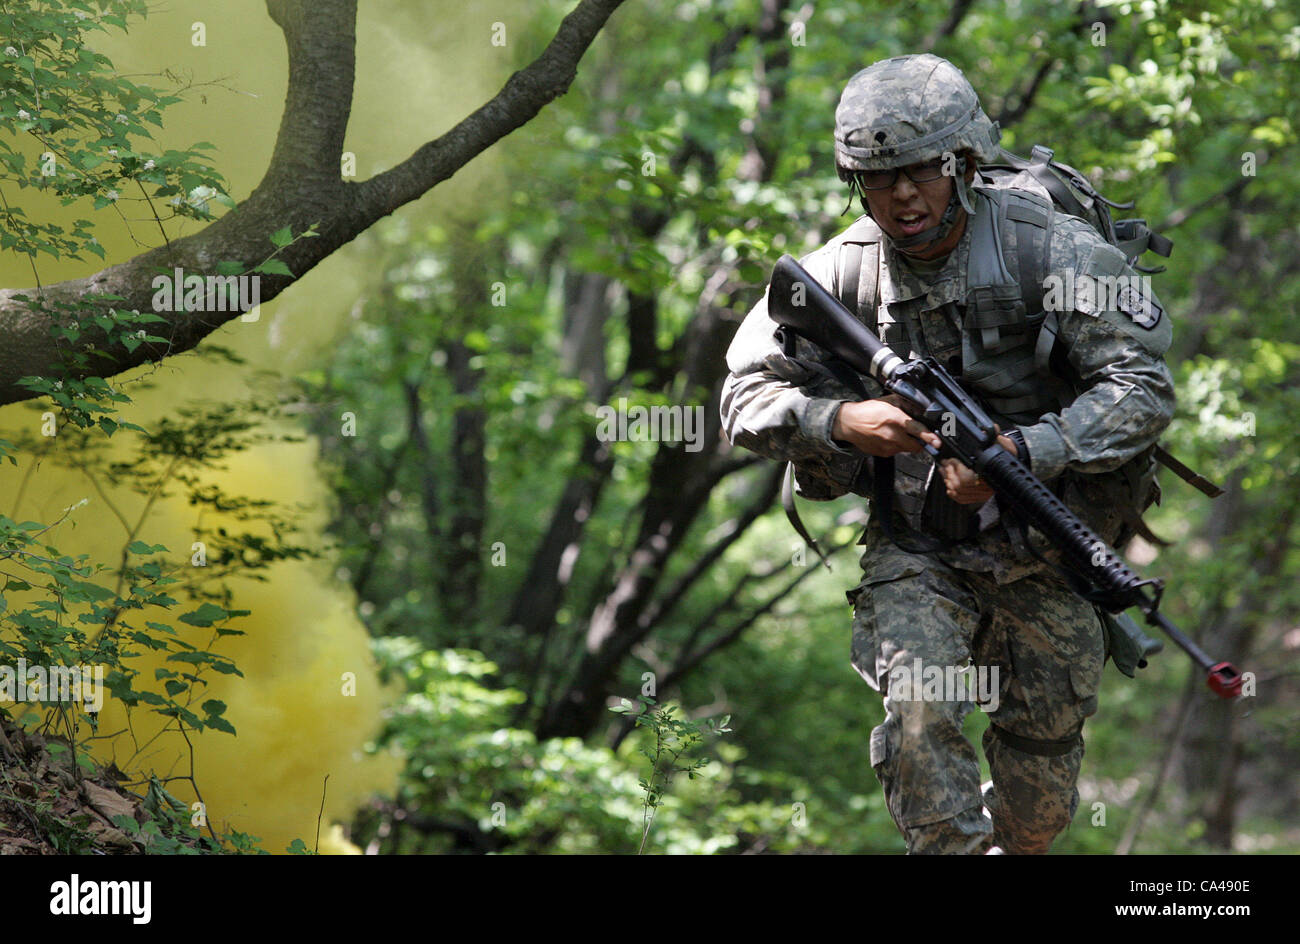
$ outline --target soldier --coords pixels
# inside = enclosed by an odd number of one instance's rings
[[[1047,562],[1028,551],[1024,534],[1000,515],[991,489],[954,459],[935,465],[921,443],[939,441],[869,379],[859,378],[802,339],[782,336],[766,313],[766,297],[750,312],[728,351],[721,415],[730,441],[762,455],[794,462],[797,492],[821,501],[852,492],[872,498],[872,515],[863,537],[862,582],[847,595],[854,607],[851,664],[884,699],[886,719],[870,733],[870,761],[910,853],[1045,853],[1076,811],[1085,719],[1095,713],[1109,627]],[[933,356],[986,404],[1003,430],[1002,445],[1020,457],[1109,543],[1126,540],[1135,516],[1154,496],[1152,448],[1174,412],[1174,384],[1162,357],[1170,342],[1169,319],[1117,250],[1085,221],[1056,210],[1035,175],[985,177],[979,166],[1000,158],[999,135],[961,71],[938,56],[918,55],[879,61],[850,79],[835,114],[836,168],[867,214],[801,262],[903,358]],[[982,740],[993,780],[981,790],[977,754],[962,732],[971,698],[921,683],[971,665],[997,684],[980,696],[991,723]],[[1097,291],[1119,283],[1140,286],[1126,293]]]

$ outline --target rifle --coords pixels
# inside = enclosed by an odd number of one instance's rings
[[[1141,578],[1017,457],[998,444],[996,425],[976,399],[966,392],[933,357],[904,362],[789,255],[783,255],[775,266],[768,294],[768,310],[772,319],[904,399],[906,412],[937,435],[943,447],[924,446],[935,459],[955,458],[973,470],[993,488],[1000,506],[1035,527],[1064,558],[1064,572],[1076,593],[1138,630],[1122,613],[1131,606],[1140,609],[1149,624],[1159,626],[1207,675],[1207,685],[1223,699],[1241,695],[1242,675],[1230,662],[1213,660],[1158,610],[1164,587],[1162,580]]]

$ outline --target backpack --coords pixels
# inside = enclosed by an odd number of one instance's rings
[[[1099,193],[1085,176],[1073,167],[1053,160],[1054,150],[1036,144],[1031,148],[1031,159],[1027,160],[999,147],[1004,162],[980,168],[997,173],[1027,174],[1041,185],[1057,209],[1085,220],[1109,243],[1122,251],[1134,269],[1147,274],[1157,274],[1166,270],[1164,266],[1145,267],[1137,261],[1148,250],[1166,258],[1170,257],[1173,245],[1171,240],[1151,230],[1144,219],[1132,218],[1113,221],[1109,209],[1133,209],[1135,202],[1115,203]],[[1157,444],[1154,448],[1154,459],[1211,499],[1222,495],[1223,489],[1189,468]],[[1139,529],[1145,538],[1161,545],[1167,545],[1143,526]]]
[[[1171,255],[1173,241],[1152,231],[1143,219],[1112,220],[1109,209],[1133,209],[1135,202],[1115,203],[1102,196],[1080,172],[1070,166],[1053,160],[1054,150],[1035,144],[1028,160],[999,147],[1004,162],[980,166],[980,172],[1027,174],[1045,190],[1058,210],[1085,220],[1109,243],[1120,249],[1138,271],[1153,274],[1165,271],[1163,266],[1147,267],[1136,262],[1148,249],[1167,259]]]

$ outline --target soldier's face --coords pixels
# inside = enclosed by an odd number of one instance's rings
[[[899,173],[894,186],[881,190],[866,190],[865,196],[873,218],[890,238],[901,239],[921,232],[938,224],[953,193],[954,179],[948,176],[921,183],[914,182],[906,173]],[[932,259],[946,254],[954,248],[964,232],[965,212],[959,209],[957,222],[943,241],[905,250],[909,255],[922,259]],[[968,179],[974,175],[972,168],[968,173]]]

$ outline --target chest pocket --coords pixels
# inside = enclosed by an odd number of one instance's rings
[[[963,342],[964,381],[977,390],[992,410],[1017,424],[1036,421],[1044,412],[1050,412],[1059,406],[1060,392],[1050,390],[1051,384],[1040,374],[1036,359],[1036,338],[1044,319],[1044,313],[1028,316],[1021,322],[1023,333],[1003,341],[991,351],[972,338],[971,323],[976,313],[969,309],[966,314],[967,324]]]

